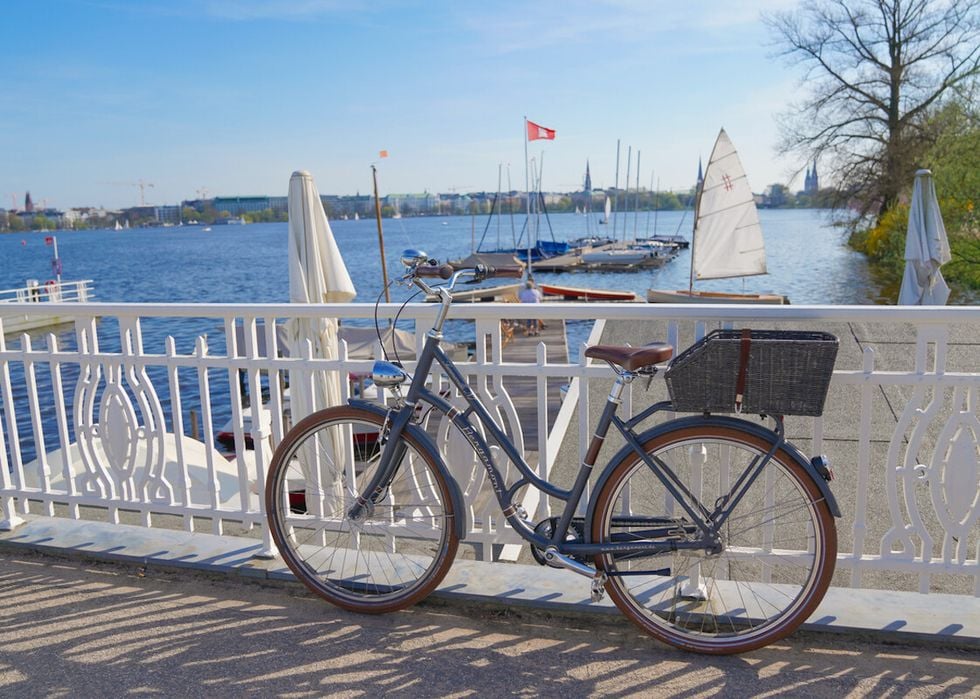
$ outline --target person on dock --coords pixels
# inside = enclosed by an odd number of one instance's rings
[[[519,292],[518,296],[520,303],[540,303],[542,300],[542,294],[536,287],[533,279],[528,279],[525,283],[525,287]],[[526,321],[525,336],[540,335],[540,321],[537,319],[529,319]]]

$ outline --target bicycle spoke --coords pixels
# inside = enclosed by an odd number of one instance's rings
[[[827,541],[833,537],[833,523],[825,504],[806,472],[777,451],[733,508],[717,532],[719,544],[705,542],[703,549],[685,548],[657,555],[609,554],[600,557],[610,579],[608,587],[615,603],[644,629],[670,643],[707,652],[732,652],[760,646],[790,631],[806,617],[826,588],[835,557]],[[647,446],[657,462],[666,463],[687,486],[692,507],[698,511],[700,502],[720,502],[730,499],[726,489],[736,484],[741,473],[769,450],[769,445],[734,430],[708,434],[691,429],[682,434],[665,433]],[[597,519],[593,524],[593,535],[600,541],[697,542],[702,535],[694,526],[660,527],[654,532],[648,523],[677,510],[673,492],[643,461],[626,461],[598,495]],[[652,532],[661,537],[647,539]]]
[[[336,604],[359,611],[385,611],[401,608],[424,596],[441,580],[451,563],[458,543],[452,523],[454,516],[447,486],[433,459],[412,442],[404,441],[391,482],[379,484],[378,503],[368,503],[356,520],[349,519],[354,503],[372,484],[381,465],[382,442],[366,450],[357,442],[357,434],[381,433],[383,416],[356,408],[346,407],[327,410],[310,418],[292,431],[274,457],[267,487],[267,500],[273,536],[291,570],[314,592]]]

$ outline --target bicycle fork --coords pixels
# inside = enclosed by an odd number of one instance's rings
[[[403,408],[395,413],[393,418],[390,412],[379,434],[379,440],[383,445],[377,471],[366,486],[355,499],[347,514],[351,522],[359,522],[371,516],[374,510],[374,505],[382,499],[390,484],[397,466],[403,459],[406,449],[405,445],[399,437],[414,413],[411,408]]]

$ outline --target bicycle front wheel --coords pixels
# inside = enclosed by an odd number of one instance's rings
[[[458,546],[450,488],[430,451],[406,433],[401,436],[402,455],[391,481],[357,521],[348,516],[352,505],[375,474],[388,437],[384,417],[367,410],[345,406],[325,409],[304,419],[289,432],[273,456],[266,488],[266,508],[272,535],[289,569],[315,594],[340,607],[357,612],[378,613],[402,609],[422,599],[438,585],[451,565]]]
[[[634,551],[597,556],[597,565],[609,576],[606,588],[618,608],[648,633],[678,648],[709,654],[739,653],[761,647],[791,633],[814,611],[828,587],[836,561],[836,531],[833,517],[816,484],[791,456],[778,449],[726,520],[714,526],[720,546],[677,550],[657,555]],[[682,506],[647,465],[635,453],[618,465],[598,493],[591,533],[595,541],[688,543],[702,536]],[[756,435],[731,426],[705,425],[673,430],[654,437],[644,445],[645,451],[671,468],[691,492],[684,499],[709,512],[728,495],[741,474],[769,451],[770,445]]]

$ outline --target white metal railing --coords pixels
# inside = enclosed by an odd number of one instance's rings
[[[93,280],[80,280],[64,281],[48,280],[42,284],[38,282],[17,288],[0,290],[0,303],[77,302],[88,302],[93,300],[92,291]]]
[[[583,360],[554,362],[541,344],[533,364],[503,362],[500,319],[590,320],[600,316],[591,341],[605,328],[608,342],[665,340],[682,349],[714,327],[802,327],[834,331],[842,342],[824,417],[787,419],[790,439],[808,453],[828,453],[838,476],[832,487],[842,507],[837,584],[980,595],[980,308],[669,306],[638,304],[455,305],[455,332],[475,340],[474,359],[461,367],[524,449],[523,429],[504,379],[533,376],[537,387],[538,451],[523,451],[541,475],[576,468],[585,452],[595,403],[605,400],[610,368]],[[260,496],[272,450],[283,437],[286,396],[280,385],[289,372],[339,371],[354,375],[369,371],[372,359],[350,357],[343,342],[337,360],[313,357],[309,344],[299,356],[278,356],[277,320],[330,316],[361,324],[373,316],[372,305],[238,305],[14,304],[17,313],[75,318],[74,331],[57,336],[0,336],[0,529],[16,527],[24,513],[80,518],[82,508],[97,508],[112,523],[134,514],[146,527],[173,526],[173,515],[189,531],[204,517],[217,534],[230,522],[243,523],[270,544]],[[496,549],[512,553],[520,541],[503,522],[488,494],[481,466],[443,429],[440,447],[467,500],[468,541],[480,546],[484,558]],[[414,327],[417,349],[436,312],[432,305],[409,305],[401,317]],[[237,450],[229,462],[214,449],[216,433],[226,419]],[[546,391],[555,381],[568,386],[564,403],[549,416]],[[636,412],[652,399],[638,384],[625,399],[624,410]],[[536,517],[546,516],[549,504],[529,494],[524,505]],[[355,384],[342,381],[342,396],[348,399]],[[383,306],[379,316],[390,318],[396,306]],[[243,407],[243,396],[264,396]],[[243,448],[248,431],[256,448]]]

